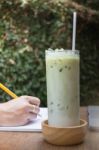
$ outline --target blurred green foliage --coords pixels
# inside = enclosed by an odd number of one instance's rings
[[[42,106],[46,106],[46,81],[45,58],[45,50],[49,48],[49,47],[54,48],[64,48],[66,49],[71,48],[72,22],[72,14],[74,10],[71,8],[67,8],[61,3],[52,3],[46,0],[42,0],[20,1],[16,0],[14,1],[8,0],[4,0],[0,2],[0,82],[4,83],[4,84],[18,95],[18,96],[23,95],[31,95],[40,97]],[[81,54],[81,105],[98,104],[99,94],[98,95],[99,85],[99,73],[98,69],[99,65],[99,58],[98,60],[99,52],[99,32],[98,25],[93,23],[89,24],[78,18],[77,31],[77,49],[79,49]],[[10,99],[4,92],[0,91],[0,100],[3,101]]]

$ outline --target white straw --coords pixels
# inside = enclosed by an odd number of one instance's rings
[[[73,28],[72,41],[72,50],[75,50],[76,37],[76,25],[77,17],[77,13],[75,11],[73,14]]]

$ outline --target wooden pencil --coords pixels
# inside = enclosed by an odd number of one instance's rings
[[[19,97],[18,96],[6,87],[1,83],[0,84],[0,88],[9,95],[13,98],[15,99]]]

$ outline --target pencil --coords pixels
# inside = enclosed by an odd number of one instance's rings
[[[10,90],[2,84],[0,82],[0,88],[13,98],[15,98],[13,99],[17,98],[19,97]]]
[[[18,99],[18,96],[6,87],[1,83],[0,84],[0,88],[9,95],[13,98],[14,98],[15,101],[17,97]],[[37,115],[41,117],[41,115],[39,114]],[[35,113],[35,112],[34,111],[34,113]]]

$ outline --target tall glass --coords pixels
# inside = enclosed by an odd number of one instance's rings
[[[79,125],[80,122],[79,107],[79,65],[80,60],[79,55],[79,51],[75,50],[76,51],[68,50],[46,50],[46,70],[47,88],[47,94],[48,112],[48,124],[52,126],[59,127],[63,127]]]

